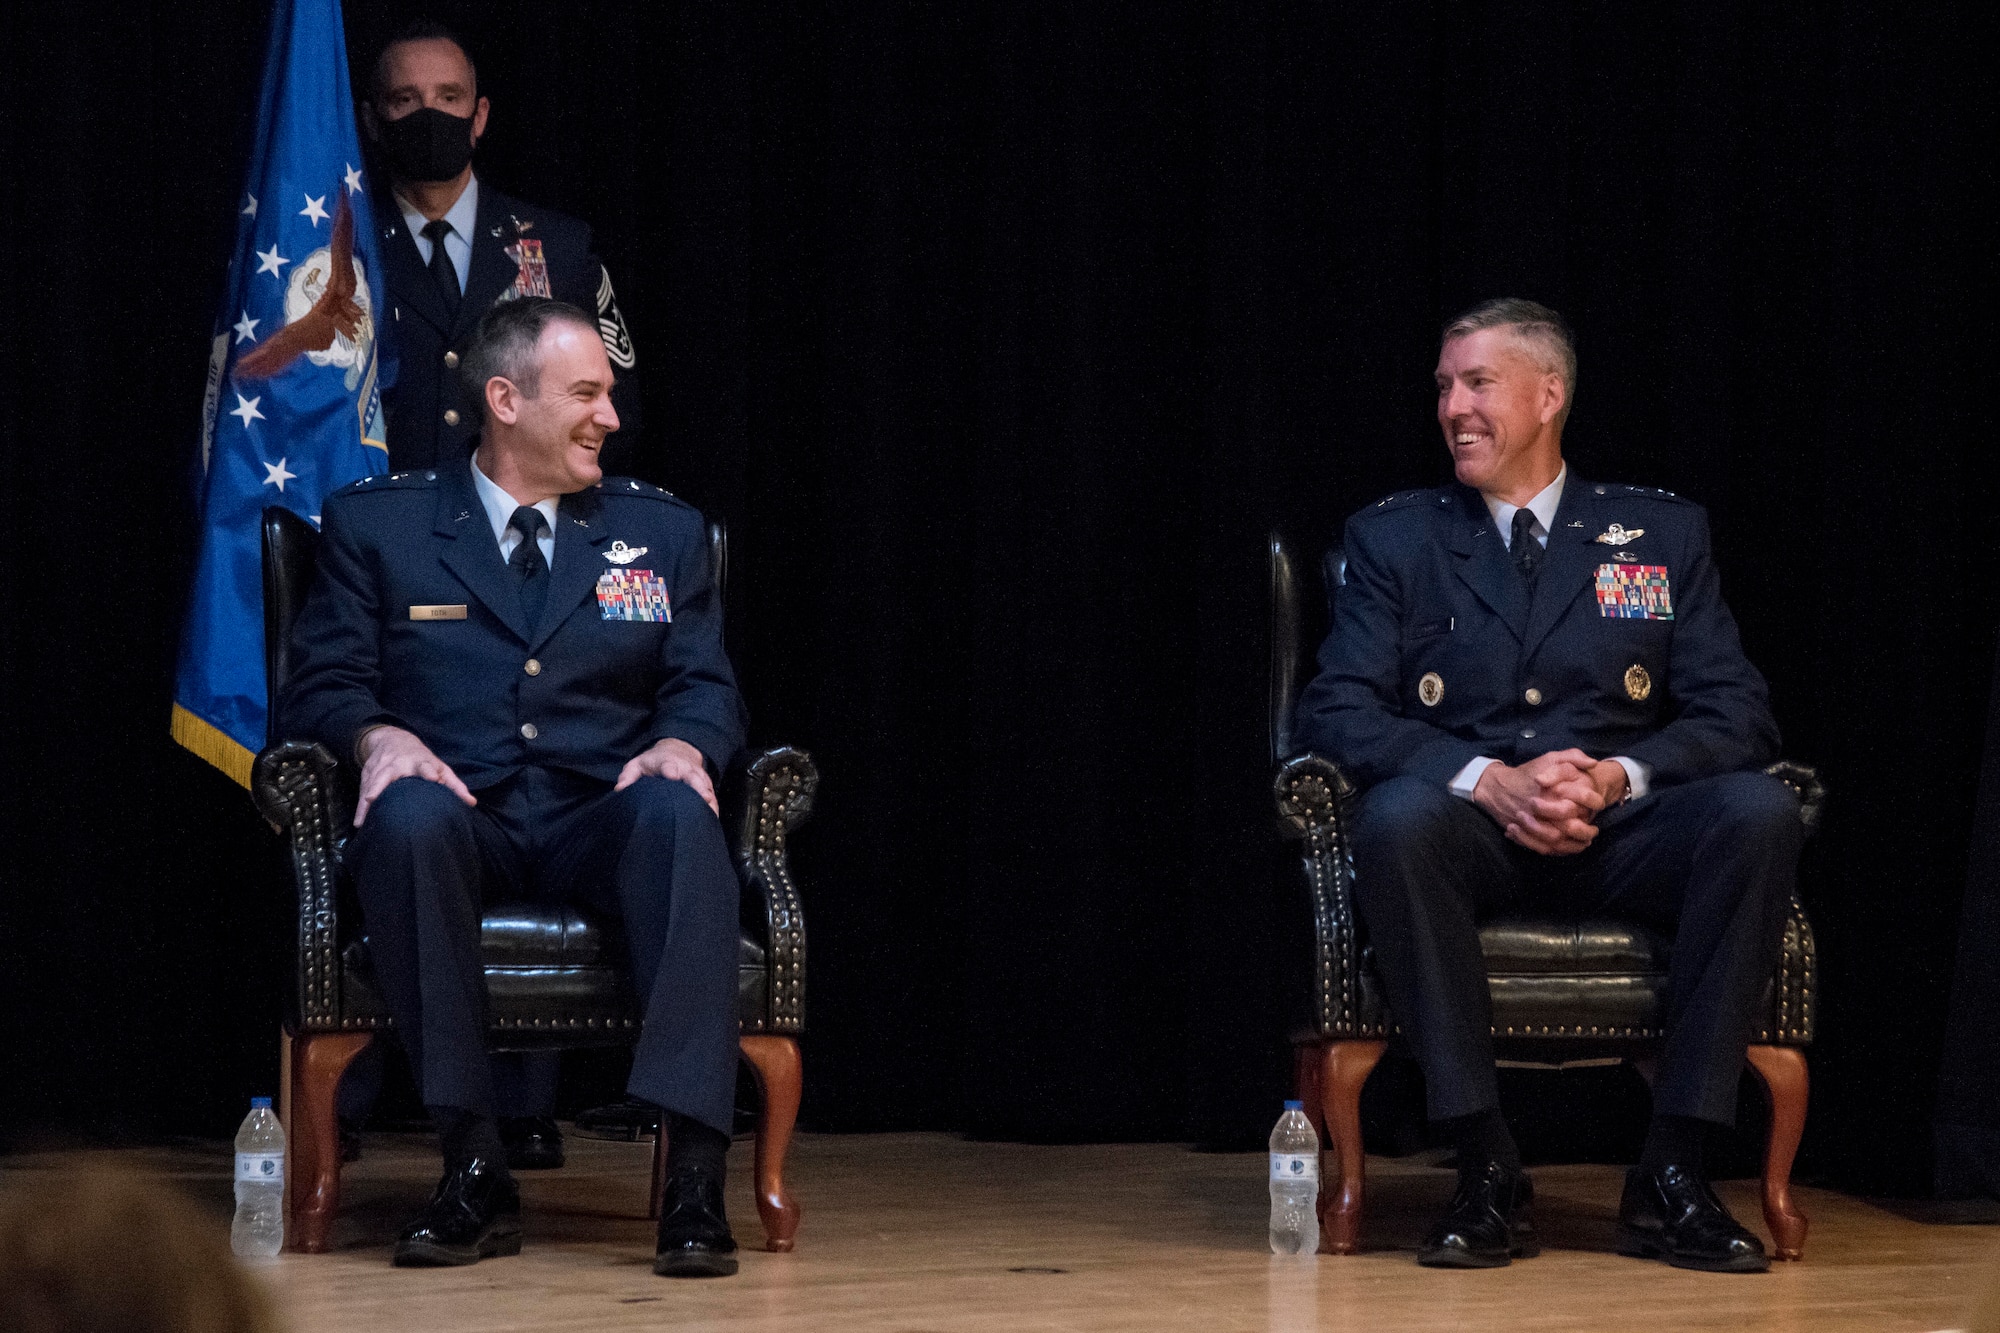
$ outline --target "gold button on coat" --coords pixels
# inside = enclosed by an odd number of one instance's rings
[[[459,366],[460,358],[456,352],[448,350],[444,355],[443,361],[446,369],[455,369]]]
[[[520,733],[524,739],[531,740],[535,739],[538,735],[538,729],[533,723],[524,723],[520,729]]]
[[[1539,706],[1543,700],[1543,694],[1538,688],[1530,687],[1524,691],[1525,702],[1531,706]]]
[[[456,409],[447,409],[443,415],[444,422],[448,426],[455,426],[459,423],[460,415]]]
[[[541,670],[541,665],[537,659],[529,659],[524,666],[525,673],[533,677],[539,675]]]

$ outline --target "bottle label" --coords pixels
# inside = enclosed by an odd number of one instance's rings
[[[255,1182],[282,1184],[284,1180],[284,1154],[240,1153],[236,1153],[236,1172],[235,1179],[238,1183]]]
[[[1270,1173],[1272,1181],[1319,1182],[1319,1165],[1317,1155],[1300,1155],[1272,1153],[1270,1157]]]

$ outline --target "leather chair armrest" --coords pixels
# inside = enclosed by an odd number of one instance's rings
[[[1801,818],[1809,836],[1818,829],[1826,796],[1826,790],[1815,767],[1782,759],[1763,770],[1766,774],[1778,778],[1794,789],[1801,802]]]
[[[352,816],[340,806],[339,764],[329,750],[317,743],[290,741],[270,745],[255,758],[252,791],[258,809],[279,833],[288,835],[299,898],[297,983],[287,1019],[293,1031],[337,1027],[340,1015],[340,977],[338,931],[337,853]]]
[[[820,775],[809,754],[791,747],[776,747],[756,755],[743,770],[735,850],[749,915],[762,918],[767,949],[771,1032],[794,1035],[802,1031],[806,933],[798,891],[789,866],[788,835],[810,816]]]
[[[1281,833],[1288,839],[1303,842],[1303,866],[1312,903],[1316,944],[1313,1007],[1319,1032],[1326,1037],[1362,1037],[1382,1034],[1364,1030],[1359,983],[1361,956],[1352,897],[1352,867],[1345,840],[1342,804],[1358,790],[1334,762],[1307,752],[1280,764],[1274,779],[1274,795]]]

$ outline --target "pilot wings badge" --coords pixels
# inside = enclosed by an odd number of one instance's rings
[[[640,556],[646,554],[649,548],[643,546],[637,547],[629,547],[621,540],[614,540],[610,550],[603,553],[605,558],[614,564],[622,566],[628,564]]]
[[[1616,546],[1623,546],[1644,535],[1645,529],[1626,529],[1617,523],[1612,523],[1606,532],[1596,537],[1594,542]]]

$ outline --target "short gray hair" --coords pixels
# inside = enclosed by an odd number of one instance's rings
[[[538,397],[540,365],[535,351],[542,335],[554,323],[573,323],[599,337],[596,322],[576,305],[545,297],[523,297],[495,304],[481,316],[462,355],[459,372],[467,396],[477,404],[483,420],[488,410],[485,395],[486,384],[494,377],[506,378],[528,398]]]
[[[1575,398],[1577,383],[1577,362],[1573,333],[1564,318],[1552,308],[1522,298],[1500,298],[1480,303],[1448,322],[1442,330],[1441,345],[1483,329],[1510,328],[1528,347],[1543,371],[1557,374],[1565,385],[1565,401],[1562,415],[1565,419]]]

